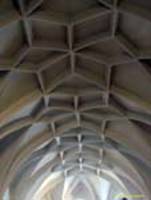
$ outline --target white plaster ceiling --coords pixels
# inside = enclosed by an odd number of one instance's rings
[[[151,2],[147,0],[55,0],[1,0],[0,5],[0,141],[1,161],[0,168],[1,172],[0,177],[0,182],[2,182],[1,195],[11,181],[6,179],[9,170],[12,177],[15,176],[15,170],[18,167],[11,168],[12,165],[16,166],[33,152],[50,142],[54,138],[58,138],[68,132],[72,134],[73,129],[86,130],[98,135],[101,140],[105,141],[109,139],[120,145],[120,151],[123,147],[125,152],[133,156],[142,162],[142,169],[146,166],[148,170],[151,166],[151,13]],[[144,176],[145,181],[149,184],[149,173],[145,169]],[[93,140],[92,136],[89,140]]]

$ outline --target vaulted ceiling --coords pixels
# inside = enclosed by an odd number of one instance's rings
[[[1,0],[0,5],[0,143],[1,159],[0,170],[1,196],[13,179],[7,177],[15,177],[18,166],[38,148],[42,145],[47,145],[55,137],[57,142],[66,132],[69,137],[72,132],[76,135],[78,141],[78,135],[81,131],[85,131],[94,133],[94,138],[99,136],[100,140],[105,141],[109,140],[123,148],[125,153],[135,157],[138,161],[134,165],[139,162],[140,171],[145,169],[143,176],[148,185],[151,177],[149,177],[151,164],[151,4],[150,0],[31,0]]]

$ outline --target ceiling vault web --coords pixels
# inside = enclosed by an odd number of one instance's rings
[[[103,141],[111,139],[127,148],[140,158],[146,164],[151,166],[151,90],[150,88],[151,82],[151,3],[147,0],[69,0],[48,0],[2,0],[0,3],[0,138],[1,150],[3,155],[4,163],[10,166],[17,150],[12,151],[12,160],[8,161],[5,152],[4,144],[8,145],[20,141],[20,148],[22,148],[36,138],[38,145],[40,142],[37,137],[42,137],[42,141],[49,138],[57,138],[69,131],[75,129],[88,129],[97,134]],[[3,175],[0,175],[0,183],[8,169],[0,166],[0,171],[2,168]],[[60,156],[63,162],[63,155],[61,151]],[[8,185],[4,183],[2,190]]]

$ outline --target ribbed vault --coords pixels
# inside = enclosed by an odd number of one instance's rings
[[[120,177],[125,174],[124,183],[129,182],[133,185],[135,192],[142,192],[149,200],[149,189],[151,182],[151,77],[151,2],[147,0],[10,0],[1,0],[0,5],[0,156],[1,160],[0,167],[0,200],[5,192],[9,189],[11,200],[16,200],[20,188],[28,187],[20,194],[33,194],[40,186],[47,175],[56,170],[61,172],[61,177],[67,176],[69,172],[77,174],[82,169],[96,175],[100,174],[104,168],[112,171]],[[30,192],[30,186],[35,181],[35,188]],[[21,176],[22,184],[19,177],[25,173],[27,180]],[[69,147],[66,156],[64,147]],[[48,163],[42,160],[52,158]],[[30,173],[36,170],[36,175]],[[70,167],[66,159],[70,161]],[[21,183],[19,189],[17,183]]]

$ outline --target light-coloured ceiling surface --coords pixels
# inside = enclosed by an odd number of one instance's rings
[[[150,186],[151,174],[151,0],[1,0],[0,3],[0,156],[1,160],[0,167],[0,199],[9,187],[19,170],[23,167],[23,163],[29,159],[34,158],[34,153],[46,147],[52,141],[59,142],[62,137],[68,133],[69,141],[72,132],[78,142],[82,131],[86,132],[90,132],[93,136],[87,138],[94,143],[96,147],[99,140],[106,144],[110,141],[116,150],[125,154],[142,175],[143,179],[145,180],[146,186]],[[61,162],[64,161],[62,149],[59,154]],[[102,153],[101,159],[108,153]],[[36,167],[40,161],[37,157]],[[70,139],[74,144],[74,136]],[[87,150],[88,155],[92,153]],[[100,138],[95,140],[96,136]],[[103,148],[102,152],[106,152]]]

